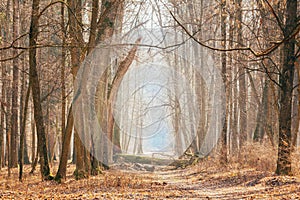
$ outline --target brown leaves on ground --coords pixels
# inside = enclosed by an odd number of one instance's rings
[[[29,166],[25,168],[25,176],[23,182],[18,182],[17,169],[12,170],[12,176],[7,178],[7,172],[3,168],[0,173],[0,198],[3,199],[167,199],[165,198],[174,199],[300,199],[300,180],[296,177],[291,177],[275,176],[269,172],[263,172],[252,169],[230,170],[221,170],[216,167],[201,163],[199,165],[182,170],[168,170],[164,169],[153,172],[130,170],[111,169],[98,176],[82,180],[77,181],[71,176],[75,166],[68,167],[68,177],[61,185],[53,181],[41,181],[40,175],[37,171],[34,175],[27,174],[30,170]]]

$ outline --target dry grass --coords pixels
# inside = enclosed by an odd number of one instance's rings
[[[218,169],[232,170],[249,168],[264,172],[275,172],[276,168],[277,156],[277,147],[272,147],[271,143],[265,142],[267,143],[248,143],[242,148],[240,152],[237,151],[232,153],[229,157],[229,162],[225,168],[220,162],[220,154],[215,153],[210,157],[206,161],[208,166],[217,166]],[[300,146],[294,150],[291,156],[292,164],[292,173],[296,176],[300,176]]]
[[[260,171],[271,171],[271,172],[275,171],[276,167],[277,152],[276,148],[272,147],[270,143],[247,143],[241,150],[241,152],[235,159],[237,163],[239,163],[242,168],[248,167],[253,168]]]
[[[296,176],[300,176],[300,147],[296,148],[292,155],[292,170],[294,175]]]
[[[67,178],[61,185],[53,181],[41,181],[40,175],[38,171],[31,175],[28,174],[30,170],[29,166],[25,166],[25,175],[23,183],[18,181],[18,170],[13,168],[11,177],[7,177],[7,169],[0,170],[0,199],[194,199],[296,199],[300,197],[300,181],[299,177],[275,176],[273,172],[276,164],[276,153],[270,145],[248,144],[242,149],[240,156],[236,155],[230,158],[230,163],[226,166],[221,166],[217,156],[209,156],[197,164],[181,170],[169,170],[155,171],[154,173],[143,171],[132,171],[111,169],[98,176],[76,181],[72,175],[75,169],[75,165],[69,165]],[[300,158],[300,151],[298,148],[293,155],[293,166],[295,175],[299,176]],[[55,172],[57,166],[53,166],[51,171]]]
[[[76,181],[71,175],[75,168],[72,164],[68,169],[68,177],[61,185],[53,181],[41,181],[38,171],[33,175],[28,175],[30,168],[26,166],[26,176],[22,183],[17,180],[17,169],[13,170],[11,177],[7,177],[7,173],[6,169],[0,171],[0,199],[231,199],[294,199],[300,195],[300,181],[295,177],[285,177],[275,176],[269,172],[262,172],[251,168],[239,169],[220,169],[216,159],[208,158],[194,166],[179,170],[167,170],[154,172],[114,170],[109,170],[98,176]]]

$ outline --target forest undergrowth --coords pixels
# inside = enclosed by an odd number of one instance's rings
[[[276,157],[276,151],[271,151],[272,146],[266,145],[249,144],[242,150],[240,154],[229,158],[229,163],[225,166],[220,164],[218,156],[209,156],[193,166],[188,167],[175,170],[173,166],[165,167],[156,167],[154,173],[142,168],[137,168],[132,166],[142,166],[126,163],[113,167],[97,176],[92,176],[87,179],[75,180],[72,174],[75,169],[75,165],[69,164],[67,171],[67,177],[60,185],[54,181],[42,181],[38,170],[32,175],[29,174],[31,167],[26,165],[23,183],[18,181],[18,169],[12,169],[11,176],[8,178],[7,168],[3,168],[0,172],[0,199],[300,199],[300,179],[299,166],[300,168],[299,150],[295,151],[293,158],[293,162],[294,176],[277,176],[274,174]],[[54,163],[52,167],[52,172],[55,172],[58,164]]]

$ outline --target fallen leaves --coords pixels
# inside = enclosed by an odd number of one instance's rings
[[[17,180],[17,170],[12,170],[12,177],[7,177],[7,172],[3,170],[0,173],[0,199],[167,199],[188,199],[192,198],[201,199],[242,199],[240,198],[249,199],[297,199],[300,195],[300,180],[296,177],[275,176],[271,173],[257,171],[253,169],[232,170],[222,171],[216,168],[203,168],[199,165],[191,168],[177,170],[153,171],[155,172],[144,171],[115,169],[106,171],[101,175],[77,181],[73,179],[72,174],[74,170],[74,166],[68,167],[68,177],[61,185],[53,181],[41,181],[40,174],[36,172],[33,176],[27,175],[22,183]],[[30,171],[29,167],[25,168],[26,173]]]

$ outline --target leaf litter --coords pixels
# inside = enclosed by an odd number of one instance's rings
[[[106,171],[99,175],[76,181],[71,175],[75,169],[74,165],[69,166],[66,180],[59,184],[54,181],[42,181],[38,170],[33,175],[29,175],[30,166],[25,166],[25,174],[23,182],[18,182],[18,173],[17,169],[12,169],[11,177],[8,177],[6,167],[0,171],[0,199],[300,199],[300,182],[299,177],[283,176],[277,176],[270,172],[259,171],[251,168],[239,169],[221,169],[216,167],[199,164],[183,169],[174,170],[167,167],[155,168],[155,171],[145,170],[139,164],[138,168],[126,167],[116,167]],[[53,166],[53,171],[56,171],[56,166]]]

